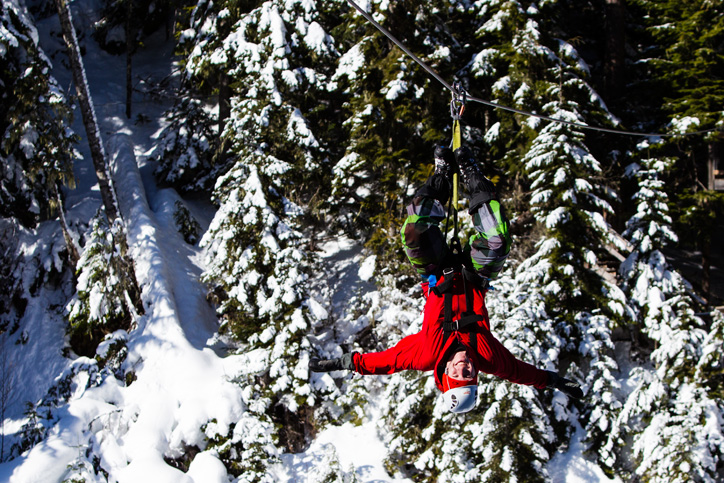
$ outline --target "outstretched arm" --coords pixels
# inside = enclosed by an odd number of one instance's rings
[[[393,347],[384,351],[368,353],[351,353],[345,354],[340,358],[327,360],[311,359],[309,366],[313,372],[328,372],[338,370],[352,370],[363,375],[373,375],[390,374],[406,370],[432,370],[434,363],[434,355],[425,350],[426,345],[420,333],[405,337]]]

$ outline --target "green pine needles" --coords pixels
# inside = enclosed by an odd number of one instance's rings
[[[105,335],[120,329],[129,329],[134,315],[129,311],[128,288],[124,276],[127,272],[127,261],[121,254],[103,213],[93,219],[88,239],[78,264],[77,281],[77,295],[67,306],[71,347],[80,355],[94,356],[98,344]]]

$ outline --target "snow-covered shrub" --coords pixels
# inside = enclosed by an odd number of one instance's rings
[[[126,342],[127,334],[123,329],[111,334],[108,334],[98,347],[95,357],[98,369],[104,376],[111,375],[128,385],[134,380],[135,374],[123,365],[128,355],[127,340]]]
[[[30,402],[26,402],[25,421],[20,430],[18,435],[19,441],[12,446],[10,452],[11,456],[16,456],[23,453],[45,439],[53,420],[50,408],[44,407],[37,407]]]
[[[17,325],[24,312],[28,302],[25,297],[19,270],[21,259],[18,255],[18,234],[19,228],[16,221],[12,219],[0,218],[0,331],[13,330],[17,330]]]
[[[67,291],[72,273],[67,269],[66,244],[56,225],[51,224],[43,225],[39,231],[25,228],[15,219],[0,218],[0,331],[14,338],[14,343],[23,344],[28,341],[29,336],[23,319],[30,301],[46,290],[50,293],[56,291],[61,300],[67,300]]]
[[[217,135],[214,129],[216,121],[212,117],[207,106],[201,100],[185,96],[166,114],[168,124],[159,135],[159,140],[149,157],[160,163],[154,172],[161,183],[170,185],[184,192],[207,190],[213,187],[213,158],[216,153]]]
[[[276,453],[275,442],[272,436],[274,431],[273,424],[263,413],[253,415],[248,413],[236,424],[230,425],[228,434],[224,435],[217,434],[208,441],[207,448],[215,451],[231,476],[238,477],[240,482],[272,482],[266,474],[267,465],[275,461],[268,456]]]
[[[179,232],[187,243],[194,245],[199,241],[199,237],[201,230],[201,226],[191,214],[181,201],[175,201],[174,221]]]
[[[120,329],[129,329],[133,314],[129,309],[130,303],[128,299],[128,282],[123,275],[130,269],[128,260],[122,256],[114,240],[113,232],[108,226],[104,215],[100,213],[93,220],[88,239],[78,264],[77,273],[77,293],[67,305],[71,346],[78,354],[91,356],[95,354],[96,347],[104,335]]]
[[[94,360],[82,357],[75,360],[72,365],[56,378],[55,382],[48,390],[41,400],[36,403],[26,402],[25,419],[21,428],[17,435],[18,440],[14,443],[11,449],[11,457],[18,456],[47,438],[52,427],[58,420],[56,408],[60,407],[70,399],[74,391],[79,385],[83,385],[87,388],[99,385],[103,379]]]

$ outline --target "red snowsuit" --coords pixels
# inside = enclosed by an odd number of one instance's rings
[[[375,374],[390,374],[405,370],[434,371],[436,385],[442,391],[441,379],[447,361],[458,346],[456,340],[466,347],[475,367],[479,371],[497,376],[515,383],[534,386],[541,389],[547,387],[548,373],[516,358],[491,334],[488,313],[484,301],[487,290],[482,290],[475,287],[471,289],[474,296],[474,312],[483,318],[472,332],[452,332],[443,345],[444,335],[443,327],[444,311],[443,298],[430,291],[427,281],[422,286],[426,299],[422,329],[418,333],[405,337],[393,347],[381,352],[361,354],[356,353],[353,359],[356,372],[364,375]],[[465,292],[461,275],[456,273],[452,291],[453,320],[457,320],[466,308]]]

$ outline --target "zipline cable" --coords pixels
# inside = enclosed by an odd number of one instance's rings
[[[593,126],[574,122],[534,113],[500,104],[472,96],[467,96],[468,100],[486,105],[495,108],[527,116],[567,125],[578,128],[622,135],[649,137],[662,137],[689,136],[709,133],[711,132],[720,131],[720,129],[714,128],[685,133],[644,133]],[[432,76],[446,88],[452,92],[455,92],[453,86],[447,82],[434,70],[413,53],[401,42],[396,38],[384,27],[375,20],[369,13],[364,10],[352,0],[346,0],[348,4],[358,11],[362,16]]]

